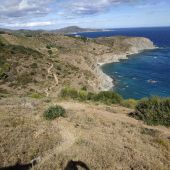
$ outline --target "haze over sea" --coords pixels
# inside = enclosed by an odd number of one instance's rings
[[[105,64],[102,68],[104,72],[115,79],[115,87],[112,89],[122,95],[125,98],[132,98],[139,99],[141,98],[155,95],[165,97],[170,97],[170,27],[156,27],[154,28],[137,28],[117,29],[101,32],[95,32],[81,33],[77,35],[79,35],[91,38],[120,35],[127,36],[135,36],[146,37],[153,41],[158,48],[153,50],[144,51],[139,54],[131,55],[128,60],[122,60],[118,63]]]

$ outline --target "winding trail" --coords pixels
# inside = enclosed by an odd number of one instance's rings
[[[48,76],[48,75],[52,75],[54,79],[55,83],[55,84],[50,87],[46,88],[45,91],[47,97],[49,97],[50,93],[51,90],[56,87],[59,83],[58,78],[56,74],[57,73],[52,72],[52,70],[54,66],[53,62],[47,70],[47,78]]]

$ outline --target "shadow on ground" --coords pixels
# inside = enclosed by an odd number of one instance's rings
[[[88,166],[84,163],[81,161],[72,161],[72,160],[68,162],[67,165],[64,170],[78,170],[78,167],[80,167],[84,169],[85,170],[90,170]]]
[[[29,170],[34,166],[37,164],[37,160],[33,160],[33,161],[30,162],[32,163],[25,164],[21,164],[20,161],[13,166],[4,167],[0,167],[0,170]]]

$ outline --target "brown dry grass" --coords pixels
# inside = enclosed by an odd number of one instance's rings
[[[0,101],[1,108],[0,113],[0,129],[1,133],[0,140],[0,166],[14,165],[18,158],[21,158],[22,163],[27,163],[32,159],[40,156],[41,160],[39,164],[32,169],[37,170],[47,170],[64,169],[64,168],[69,160],[79,160],[85,162],[91,170],[122,170],[129,170],[133,169],[140,170],[144,169],[163,170],[170,170],[170,142],[167,137],[170,135],[170,129],[160,126],[154,127],[146,126],[141,122],[127,116],[127,113],[131,112],[131,110],[118,106],[110,106],[89,104],[73,102],[58,102],[57,99],[51,99],[50,104],[46,99],[36,100],[25,98],[17,98],[13,99],[7,98]],[[63,106],[67,112],[66,118],[60,118],[50,122],[43,119],[42,114],[45,109],[54,104],[58,104]]]

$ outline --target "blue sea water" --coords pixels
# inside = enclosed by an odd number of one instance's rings
[[[158,28],[138,28],[116,29],[112,30],[103,32],[98,32],[80,33],[79,35],[88,37],[92,38],[110,36],[122,35],[127,36],[135,36],[146,37],[152,40],[158,48],[153,50],[144,51],[141,53],[130,56],[128,60],[122,60],[118,63],[107,64],[103,66],[103,71],[115,79],[116,84],[113,90],[119,93],[125,98],[132,98],[139,99],[145,97],[156,95],[164,97],[170,97],[170,27],[160,27]]]

